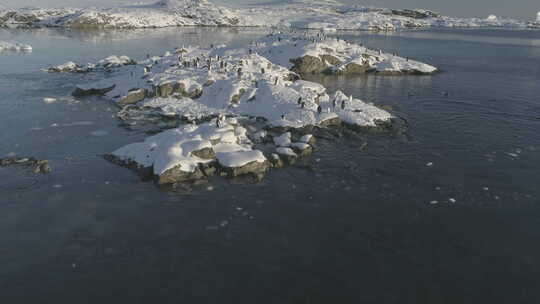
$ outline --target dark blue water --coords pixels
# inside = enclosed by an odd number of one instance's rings
[[[0,293],[3,303],[428,303],[538,303],[540,299],[540,90],[540,31],[452,30],[402,32],[389,35],[360,33],[341,36],[439,66],[443,73],[420,77],[313,77],[316,81],[391,109],[409,125],[405,132],[396,134],[347,134],[335,139],[319,139],[315,155],[297,166],[271,172],[261,184],[246,184],[214,178],[210,184],[174,192],[161,190],[151,183],[141,181],[133,172],[106,162],[99,155],[146,137],[142,129],[131,130],[118,126],[114,107],[102,99],[76,101],[67,98],[75,83],[90,81],[82,76],[48,75],[37,69],[71,60],[90,62],[111,54],[125,54],[141,59],[148,53],[161,53],[177,45],[214,42],[241,43],[263,34],[255,31],[234,33],[228,30],[178,29],[164,31],[88,33],[58,31],[2,32],[0,36],[34,44],[33,54],[0,53],[0,154],[14,153],[50,159],[54,173],[36,177],[22,168],[0,168]],[[52,104],[44,104],[42,97],[67,97]],[[94,136],[96,130],[105,131],[106,136]]]

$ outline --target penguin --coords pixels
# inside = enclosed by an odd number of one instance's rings
[[[284,120],[285,120],[285,115],[281,115],[281,119]]]
[[[305,107],[305,102],[302,102],[301,104],[301,108],[304,109]]]
[[[299,97],[297,103],[300,105],[302,102],[302,97]]]
[[[317,108],[318,115],[319,114],[323,113],[322,112],[322,107],[319,105]]]

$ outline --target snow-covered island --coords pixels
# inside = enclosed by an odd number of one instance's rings
[[[17,42],[13,42],[3,41],[0,40],[0,52],[3,51],[7,51],[26,52],[31,52],[32,50],[32,46],[25,44]]]
[[[20,9],[0,9],[0,26],[36,26],[82,28],[148,28],[182,26],[213,26],[295,28],[302,29],[313,29],[329,31],[344,30],[382,30],[386,31],[407,28],[430,27],[477,27],[534,28],[536,23],[491,16],[487,18],[458,18],[443,16],[437,13],[425,10],[404,10],[368,8],[357,5],[347,5],[334,1],[289,0],[270,4],[236,8],[229,8],[217,5],[205,0],[161,0],[154,3],[131,5],[113,8],[101,9],[96,8],[88,9],[67,8],[63,9],[36,9],[32,8]]]
[[[119,118],[128,121],[159,117],[179,122],[180,126],[148,138],[143,142],[121,148],[106,156],[113,162],[152,174],[162,184],[167,184],[201,179],[215,174],[230,176],[249,175],[260,176],[270,168],[292,163],[313,151],[314,131],[330,127],[345,126],[350,129],[388,129],[394,118],[389,112],[339,91],[331,94],[322,85],[300,79],[303,73],[378,73],[396,75],[434,73],[437,69],[427,64],[322,35],[273,33],[242,48],[230,48],[224,45],[213,45],[209,47],[179,47],[160,56],[150,56],[139,62],[125,56],[111,56],[94,64],[81,65],[71,62],[46,70],[58,73],[105,73],[107,77],[95,83],[78,85],[73,94],[78,97],[89,95],[101,95],[120,106]],[[303,70],[297,63],[318,61],[314,69]]]

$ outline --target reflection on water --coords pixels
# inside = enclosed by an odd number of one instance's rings
[[[444,72],[428,77],[347,77],[315,76],[311,79],[387,108],[409,122],[406,134],[381,134],[347,133],[334,138],[319,139],[315,154],[294,167],[271,172],[261,184],[241,184],[217,178],[210,183],[170,192],[140,180],[133,172],[104,161],[100,155],[147,136],[142,128],[119,128],[114,106],[100,98],[76,100],[68,96],[76,84],[91,81],[96,75],[60,75],[37,72],[40,68],[70,60],[88,63],[115,53],[143,59],[147,53],[158,54],[181,44],[244,43],[264,34],[256,30],[238,31],[227,29],[177,28],[164,30],[84,32],[48,29],[0,32],[0,40],[9,37],[35,46],[32,55],[0,54],[0,155],[11,153],[49,159],[54,170],[51,175],[35,176],[19,168],[0,168],[0,293],[5,303],[66,302],[87,303],[121,301],[144,304],[157,298],[167,303],[265,302],[269,303],[355,303],[536,303],[540,297],[538,290],[540,246],[538,240],[540,150],[539,53],[527,44],[513,41],[539,39],[527,31],[416,31],[385,35],[361,33],[340,35],[348,39],[360,40],[370,47],[386,49],[439,66]],[[57,102],[45,103],[43,97],[56,98]]]

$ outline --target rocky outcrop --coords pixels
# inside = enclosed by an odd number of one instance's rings
[[[294,58],[290,60],[294,65],[291,70],[301,75],[309,74],[322,73],[327,73],[331,71],[329,66],[323,59],[313,56],[308,55],[298,58]]]
[[[257,176],[264,175],[270,167],[270,163],[268,161],[260,162],[254,161],[238,167],[229,167],[221,166],[221,171],[225,173],[225,175],[232,178],[237,177],[244,175],[253,175]]]
[[[180,166],[178,166],[173,168],[166,171],[158,176],[157,177],[158,184],[163,185],[170,184],[187,182],[199,180],[204,178],[207,176],[203,172],[199,167],[192,172],[188,172],[181,170]]]
[[[48,160],[42,160],[36,159],[32,157],[12,157],[8,158],[0,159],[0,167],[5,167],[15,165],[20,165],[24,166],[31,167],[33,173],[38,174],[46,174],[51,172],[52,170],[49,164]]]
[[[147,91],[144,89],[134,89],[136,90],[129,91],[127,95],[120,98],[118,102],[119,104],[125,106],[123,105],[135,104],[145,99],[147,95]]]

